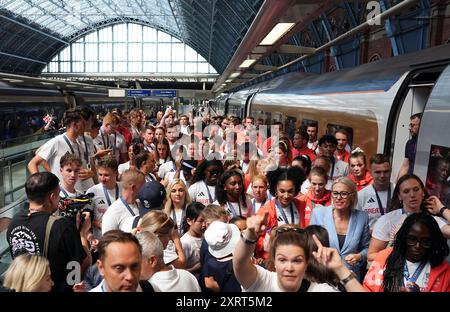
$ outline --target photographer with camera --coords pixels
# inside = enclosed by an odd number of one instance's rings
[[[12,258],[24,253],[43,255],[49,260],[52,280],[55,282],[52,291],[72,291],[72,284],[79,282],[85,271],[91,263],[91,259],[87,239],[91,225],[88,211],[84,213],[85,220],[82,224],[79,231],[74,224],[69,218],[53,216],[57,209],[60,199],[59,194],[60,190],[58,178],[52,173],[46,172],[32,174],[25,183],[25,189],[29,204],[29,210],[20,210],[13,218],[7,232],[7,237]],[[78,267],[80,272],[74,271]]]

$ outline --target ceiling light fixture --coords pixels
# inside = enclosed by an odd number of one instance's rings
[[[287,33],[295,24],[296,23],[278,23],[270,32],[261,42],[260,45],[272,45]]]
[[[239,67],[242,68],[248,68],[253,65],[256,61],[255,59],[246,59],[246,61],[245,59]]]
[[[242,73],[239,72],[235,72],[233,73],[228,77],[231,79],[233,79],[237,77]]]

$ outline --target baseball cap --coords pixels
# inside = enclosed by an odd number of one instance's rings
[[[238,227],[233,224],[229,224],[219,221],[213,221],[210,225],[204,234],[205,239],[208,244],[208,249],[212,256],[219,259],[229,255],[233,253],[234,249],[240,238],[240,231]]]
[[[139,209],[141,217],[142,216],[151,210],[161,210],[163,202],[166,196],[166,192],[164,186],[160,183],[156,181],[151,181],[144,184],[141,188],[138,193],[138,197],[141,204]]]

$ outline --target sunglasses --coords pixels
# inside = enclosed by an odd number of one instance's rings
[[[307,231],[301,228],[289,226],[282,226],[275,229],[276,233],[279,234],[287,232],[291,232],[291,231],[295,232],[299,234],[305,234],[306,232]]]
[[[423,248],[427,249],[432,247],[432,239],[428,238],[425,238],[421,240],[418,240],[417,237],[408,235],[406,238],[406,244],[409,246],[414,246],[418,243]]]
[[[343,191],[341,192],[333,191],[331,194],[333,198],[338,198],[340,196],[344,199],[348,198],[349,195],[353,194],[353,192],[347,192]]]

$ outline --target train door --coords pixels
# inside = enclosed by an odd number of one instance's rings
[[[426,188],[429,195],[437,195],[445,205],[450,206],[450,132],[449,128],[450,112],[450,95],[448,91],[450,86],[450,65],[442,73],[433,89],[425,107],[422,118],[418,140],[414,171],[426,184]]]
[[[399,104],[397,119],[395,123],[396,127],[392,130],[394,131],[390,148],[390,153],[392,156],[392,168],[391,181],[396,182],[400,168],[404,159],[406,142],[411,138],[409,130],[410,116],[414,114],[423,112],[428,99],[435,82],[437,75],[431,75],[428,73],[417,73],[407,78],[407,83],[408,83],[404,92],[403,102]]]

